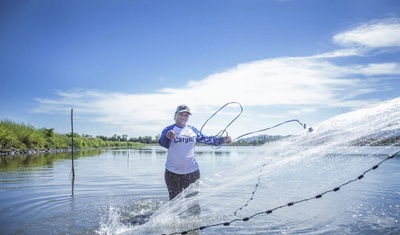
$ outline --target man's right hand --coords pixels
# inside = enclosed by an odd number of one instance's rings
[[[176,135],[174,131],[173,130],[169,130],[166,135],[167,138],[170,139],[174,139],[172,140],[176,139]]]

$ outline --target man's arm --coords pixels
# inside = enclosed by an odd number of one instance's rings
[[[174,125],[173,125],[166,127],[162,132],[160,136],[159,143],[159,145],[168,149],[170,145],[170,139],[168,139],[166,135],[168,131],[173,129]]]

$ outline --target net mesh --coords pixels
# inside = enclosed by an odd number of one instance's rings
[[[314,127],[314,131],[267,143],[253,150],[237,167],[216,173],[212,177],[204,178],[193,184],[175,199],[166,203],[153,214],[147,223],[133,227],[128,234],[223,234],[263,234],[267,231],[271,233],[284,233],[288,231],[299,233],[324,233],[328,227],[339,223],[340,216],[350,210],[353,217],[357,215],[357,207],[362,207],[363,196],[365,189],[357,182],[346,185],[351,194],[342,189],[340,195],[325,194],[320,200],[307,200],[337,187],[348,180],[356,178],[370,168],[397,151],[400,144],[400,98],[392,100],[331,118]],[[398,211],[399,201],[393,203],[397,208],[396,218],[399,219]],[[389,228],[395,223],[388,218]],[[290,202],[298,202],[298,205],[290,207]],[[352,198],[355,191],[358,198]],[[373,184],[368,189],[374,191]]]

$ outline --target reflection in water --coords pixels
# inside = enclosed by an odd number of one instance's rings
[[[23,168],[29,168],[42,167],[44,166],[49,167],[53,166],[54,162],[67,159],[71,159],[72,153],[70,152],[62,152],[58,153],[50,153],[29,155],[25,155],[9,157],[0,157],[0,171],[8,170],[15,170]],[[74,159],[78,159],[82,157],[87,157],[96,156],[102,151],[98,149],[94,149],[92,150],[83,150],[74,152]]]
[[[73,198],[74,194],[74,189],[75,179],[75,175],[73,174],[71,181],[71,189],[72,187],[71,191],[71,195]]]

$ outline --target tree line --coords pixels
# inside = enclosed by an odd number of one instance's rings
[[[157,144],[160,137],[160,134],[157,135],[153,138],[152,136],[148,136],[132,137],[128,139],[128,135],[124,134],[125,135],[119,135],[115,134],[111,137],[104,136],[100,135],[95,137],[98,138],[104,141],[108,141],[129,142],[136,142],[146,144]]]
[[[72,133],[62,134],[56,133],[53,128],[36,128],[31,125],[22,123],[16,123],[10,120],[6,119],[4,120],[0,120],[0,150],[25,149],[55,149],[72,148]],[[156,140],[150,137],[142,138],[132,138],[127,141],[127,135],[121,136],[113,135],[115,136],[109,138],[101,136],[97,137],[93,137],[85,134],[80,135],[77,133],[73,133],[74,137],[74,148],[82,149],[87,148],[123,147],[139,148],[146,144],[152,143]]]

